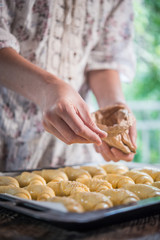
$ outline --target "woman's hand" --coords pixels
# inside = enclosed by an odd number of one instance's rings
[[[47,88],[44,89],[43,93],[43,99],[39,102],[43,112],[43,123],[45,130],[54,135],[61,140],[67,144],[78,143],[94,143],[99,146],[102,142],[101,139],[108,135],[100,130],[93,121],[89,112],[88,106],[80,96],[70,85],[59,79],[51,75],[49,81]]]
[[[133,159],[135,154],[133,153],[126,154],[121,151],[120,150],[113,147],[108,146],[108,145],[104,140],[101,146],[96,146],[95,144],[95,148],[96,152],[100,153],[106,161],[110,161],[112,160],[116,162],[120,160],[128,161],[132,161]],[[136,144],[137,133],[136,128],[136,120],[133,125],[130,127],[129,131],[129,135],[132,142],[135,147],[137,147]],[[125,105],[127,109],[131,112],[128,107],[129,106]]]
[[[90,86],[90,87],[95,95],[96,98],[100,108],[105,108],[105,107],[117,104],[124,104],[129,111],[128,107],[125,103],[125,99],[122,90],[121,83],[118,72],[119,71],[107,69],[109,70],[90,71],[88,75],[88,79]],[[134,158],[134,153],[126,154],[123,153],[119,150],[115,148],[111,147],[108,146],[107,143],[103,142],[101,146],[95,146],[97,152],[101,153],[101,154],[106,161],[111,161],[109,160],[117,161],[121,160],[130,161]],[[132,142],[136,147],[136,135],[137,137],[136,128],[136,123],[129,129],[129,134]]]
[[[68,144],[77,143],[94,143],[98,145],[102,144],[101,138],[106,137],[106,133],[105,133],[99,129],[92,120],[89,112],[88,107],[80,96],[71,86],[59,79],[33,64],[19,55],[16,51],[11,48],[5,48],[0,50],[0,84],[14,91],[27,98],[36,104],[42,109],[43,113],[43,123],[46,130]]]

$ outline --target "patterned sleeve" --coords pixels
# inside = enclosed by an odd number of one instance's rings
[[[115,0],[116,5],[112,7],[112,11],[105,21],[104,28],[102,29],[98,43],[92,51],[89,58],[87,66],[87,71],[94,70],[109,69],[113,69],[118,71],[122,81],[129,82],[133,79],[135,72],[135,67],[136,63],[133,48],[133,9],[131,0]]]
[[[10,1],[5,0],[1,0],[0,3],[0,48],[10,47],[19,52],[19,44],[16,38],[11,32],[11,26],[13,22],[14,16],[15,6],[15,2],[14,0]]]

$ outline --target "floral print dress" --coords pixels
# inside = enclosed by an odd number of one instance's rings
[[[132,38],[133,12],[131,0],[80,0],[0,0],[0,48],[10,47],[14,49],[21,55],[33,63],[64,80],[70,84],[85,98],[87,91],[87,83],[85,76],[86,71],[105,69],[114,69],[118,71],[121,79],[128,82],[133,79],[135,66],[135,60],[132,45]],[[79,164],[85,162],[90,162],[97,161],[97,156],[93,148],[92,144],[75,144],[68,146],[55,137],[45,131],[42,126],[41,119],[42,119],[41,112],[36,105],[15,92],[0,86],[0,170],[8,170],[54,166],[68,164]]]

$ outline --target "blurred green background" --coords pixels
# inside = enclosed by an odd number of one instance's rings
[[[137,143],[138,146],[137,153],[134,159],[135,162],[139,162],[160,163],[160,0],[135,0],[133,1],[135,16],[134,24],[135,34],[135,49],[137,60],[137,64],[136,75],[134,81],[130,84],[123,84],[123,88],[127,101],[132,109],[136,117],[137,121],[138,136]]]

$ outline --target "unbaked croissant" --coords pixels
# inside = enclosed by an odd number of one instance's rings
[[[151,176],[146,173],[137,171],[129,171],[127,172],[123,175],[130,177],[136,184],[140,183],[149,185],[153,183],[153,180]]]
[[[91,178],[91,176],[86,170],[82,169],[79,167],[65,167],[64,170],[67,175],[69,179],[69,180],[74,181],[78,179],[79,178]]]
[[[58,169],[45,169],[41,171],[34,171],[34,173],[39,175],[43,177],[47,183],[51,181],[56,182],[63,181],[67,181],[68,179],[68,178],[65,172],[62,171]]]
[[[123,174],[129,170],[127,166],[119,164],[104,164],[106,165],[102,165],[102,167],[106,172],[108,174]]]
[[[59,182],[50,182],[46,185],[53,189],[53,192],[54,190],[56,196],[68,196],[74,193],[75,192],[89,192],[89,188],[85,185],[79,182],[73,181],[63,181]]]
[[[113,206],[113,205],[110,199],[107,197],[100,193],[94,192],[78,192],[71,195],[71,198],[73,198],[81,204],[85,210],[86,211],[96,210],[108,208]]]
[[[26,172],[21,173],[20,175],[16,176],[17,181],[18,180],[20,187],[24,187],[30,184],[35,185],[46,185],[46,183],[43,177],[41,177],[41,176],[34,173]]]
[[[54,198],[50,198],[46,201],[57,203],[62,203],[66,208],[69,212],[75,212],[80,213],[84,212],[84,210],[81,204],[79,203],[74,199],[67,197],[52,197]]]
[[[141,172],[144,172],[151,176],[155,182],[158,181],[160,181],[160,170],[156,169],[157,168],[153,168],[145,167],[147,168],[137,169],[137,170]]]
[[[26,188],[30,194],[33,200],[36,200],[43,201],[50,198],[54,197],[55,195],[54,191],[49,187],[48,186],[40,185],[33,185],[29,184]]]
[[[130,178],[129,177],[116,174],[108,174],[105,176],[100,176],[102,175],[96,176],[95,175],[94,179],[96,178],[108,181],[110,183],[111,183],[113,188],[119,188],[123,187],[126,184],[135,184],[134,181]]]
[[[154,197],[159,196],[160,196],[160,189],[157,188],[150,185],[140,184],[127,184],[123,186],[123,188],[130,191],[134,193],[141,199],[145,199]]]
[[[0,186],[0,193],[5,193],[16,196],[17,197],[23,198],[26,199],[31,200],[31,198],[30,193],[26,190],[22,188],[17,187],[5,186]]]
[[[160,181],[156,181],[158,182],[153,182],[151,185],[158,188],[159,190],[160,188]]]
[[[92,177],[96,175],[106,175],[106,173],[104,169],[102,167],[98,166],[81,166],[81,168],[89,172],[89,173]]]
[[[0,176],[0,186],[6,186],[19,187],[19,183],[18,182],[15,178],[7,176]]]
[[[99,179],[85,179],[81,178],[80,180],[79,178],[79,182],[83,183],[84,184],[89,188],[91,192],[99,192],[103,190],[111,189],[112,187],[112,185],[107,181]]]
[[[129,203],[138,201],[139,199],[134,193],[129,191],[125,189],[108,189],[110,190],[101,191],[101,193],[108,197],[109,197],[113,204],[115,206],[123,204],[127,204]]]

